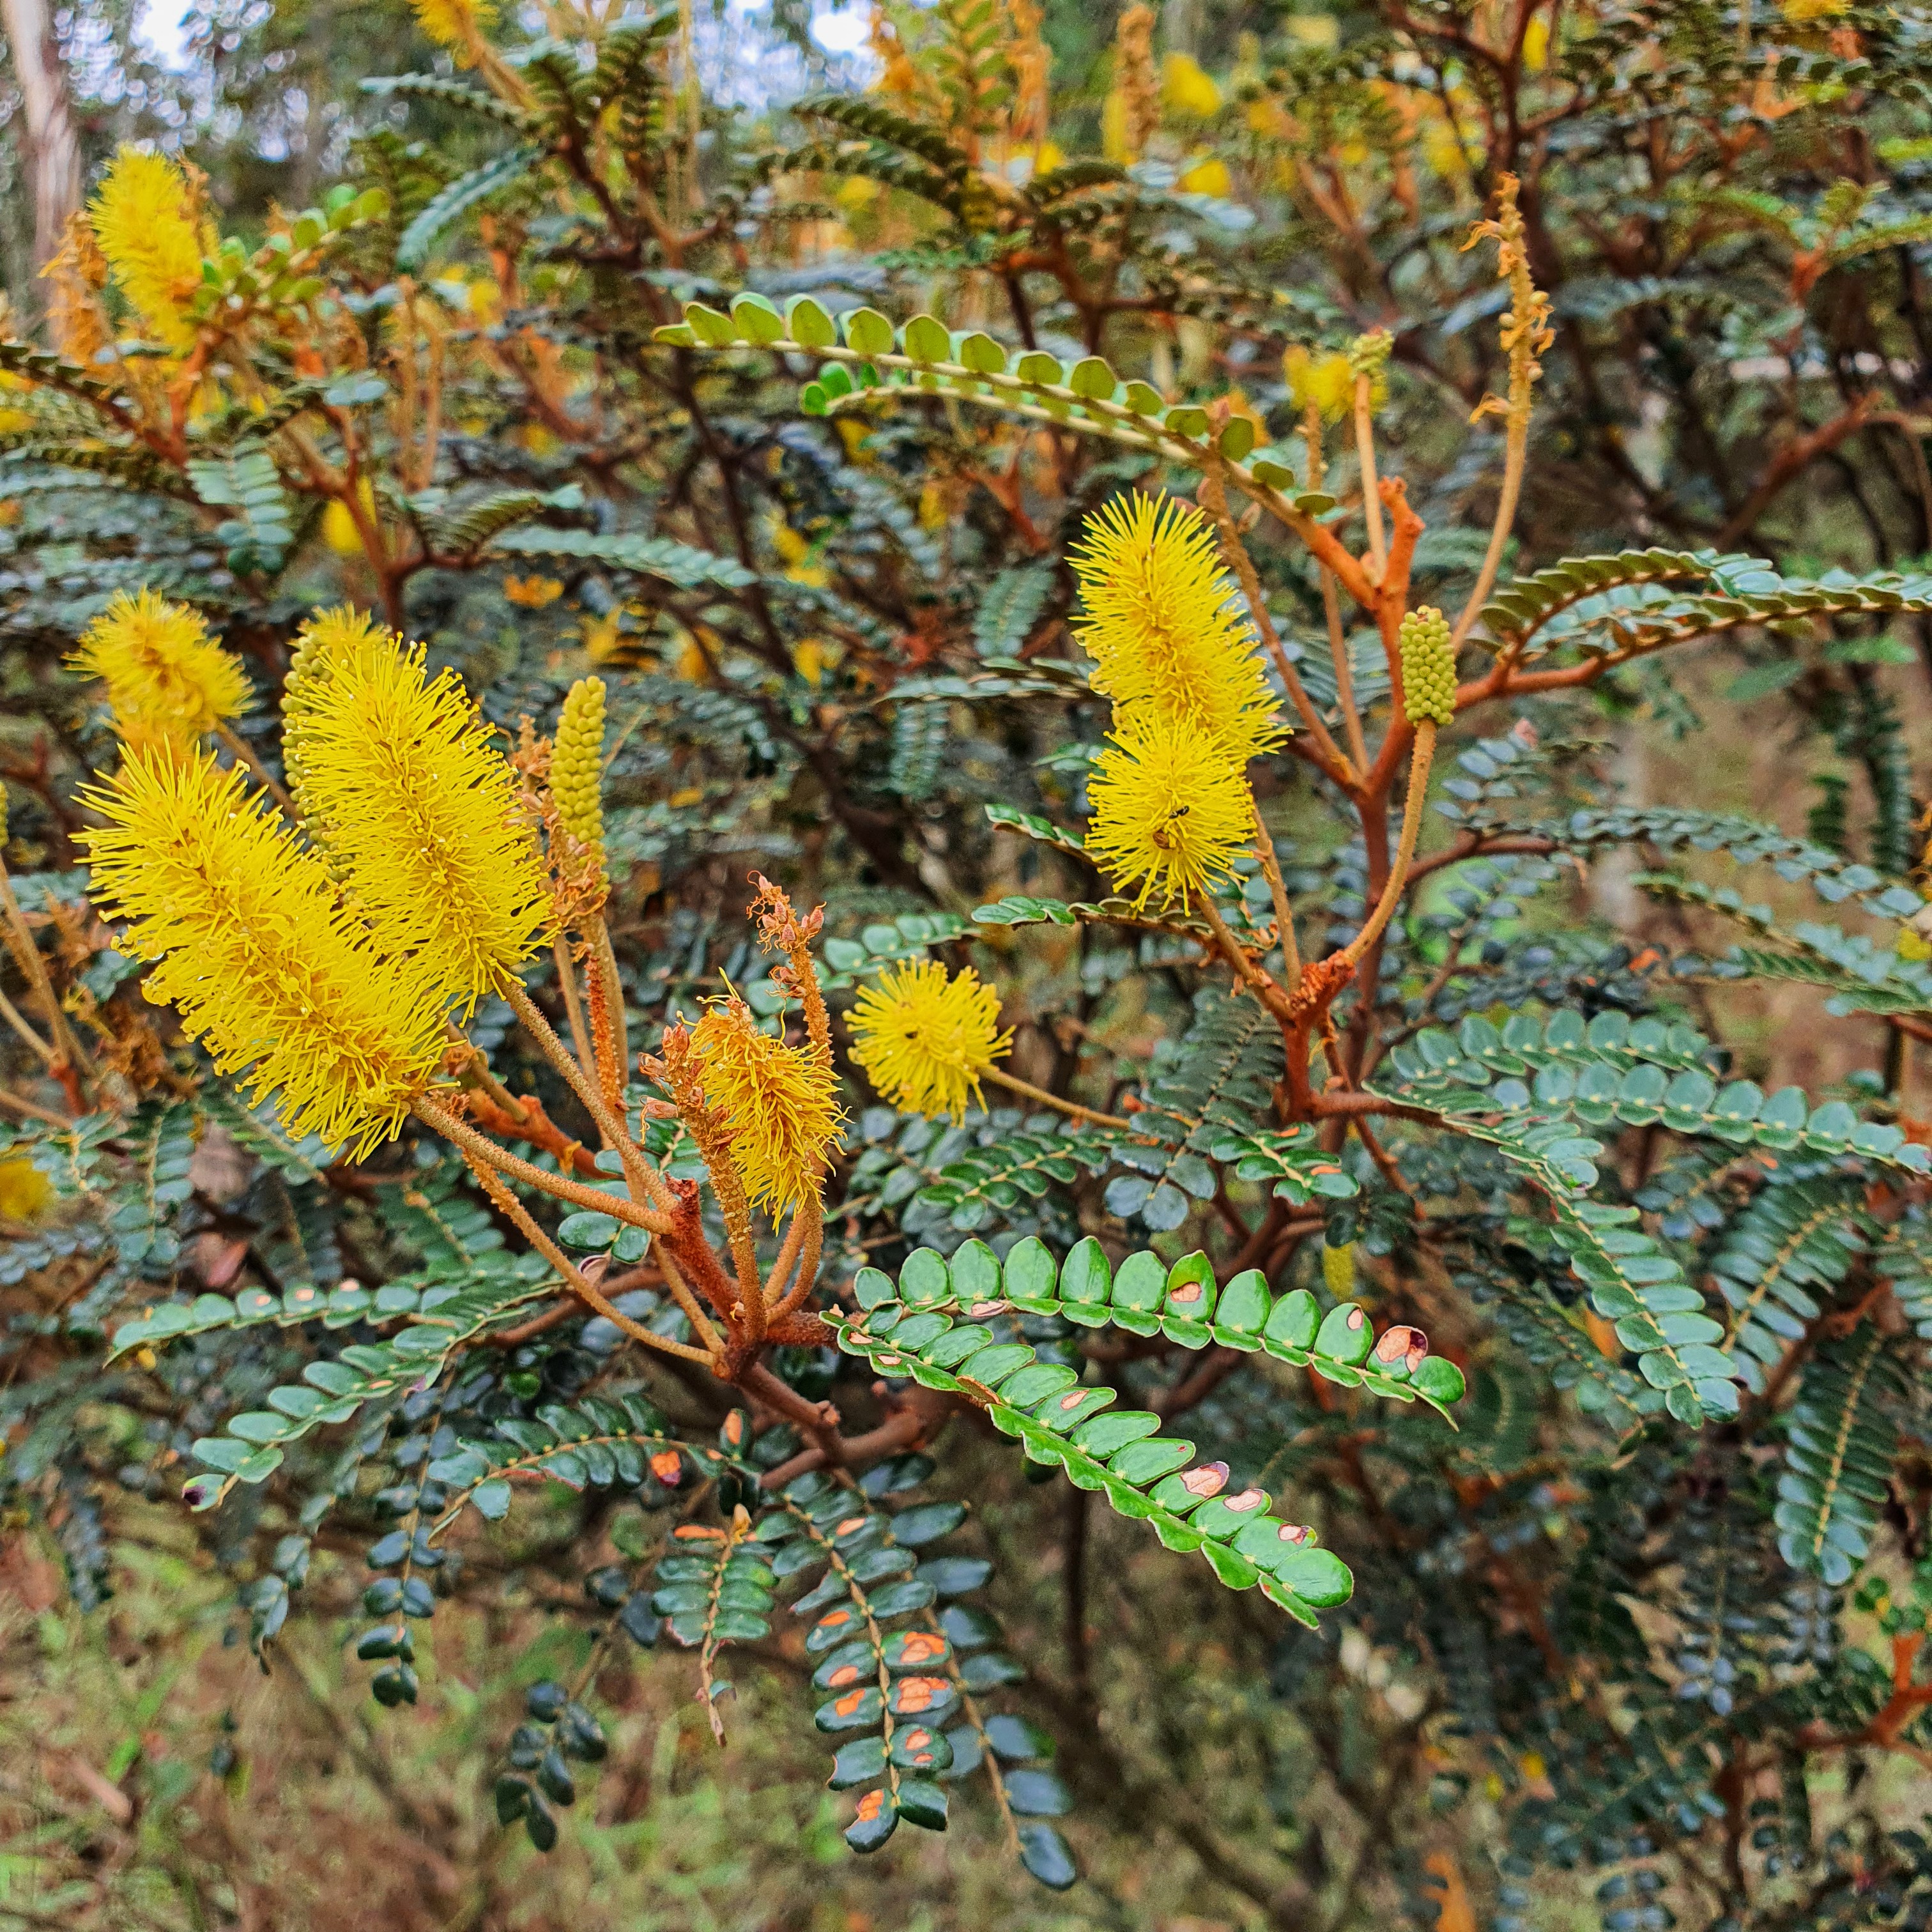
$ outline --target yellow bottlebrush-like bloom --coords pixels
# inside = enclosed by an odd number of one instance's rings
[[[1335,423],[1349,414],[1353,406],[1354,373],[1347,354],[1338,351],[1317,357],[1301,345],[1293,345],[1283,353],[1283,371],[1298,415],[1305,415],[1310,407],[1318,410],[1324,422]]]
[[[1161,721],[1184,722],[1231,752],[1240,763],[1281,739],[1274,702],[1252,638],[1234,608],[1234,587],[1222,571],[1214,538],[1202,514],[1189,505],[1138,493],[1113,500],[1087,524],[1082,543],[1070,554],[1087,615],[1076,635],[1096,663],[1092,686],[1127,712],[1144,710]]]
[[[574,682],[566,698],[553,747],[549,778],[563,827],[590,850],[599,871],[603,865],[603,828],[601,806],[601,785],[605,719],[605,687],[602,679],[590,678]]]
[[[213,640],[199,614],[143,589],[136,596],[119,592],[85,633],[67,662],[77,673],[104,682],[118,728],[130,742],[190,743],[243,710],[249,697],[249,683],[239,662]]]
[[[104,177],[88,211],[94,234],[116,283],[155,337],[173,349],[192,347],[199,326],[187,313],[188,302],[201,285],[204,245],[195,203],[187,178],[178,165],[164,156],[123,146]]]
[[[475,38],[495,22],[496,14],[496,0],[411,0],[418,24],[428,39],[457,54],[460,64],[469,64],[468,52]]]
[[[1355,1256],[1353,1243],[1329,1246],[1325,1242],[1321,1251],[1321,1264],[1325,1286],[1332,1295],[1340,1300],[1352,1298],[1355,1290]]]
[[[851,1056],[882,1094],[900,1108],[962,1120],[968,1100],[981,1102],[980,1077],[1010,1049],[1012,1033],[999,1030],[999,1000],[996,989],[981,982],[970,967],[950,977],[939,963],[921,961],[880,973],[877,985],[861,991],[850,1022],[855,1042]]]
[[[550,914],[536,841],[520,805],[515,777],[453,670],[429,676],[421,645],[410,646],[350,610],[335,610],[305,626],[299,664],[291,674],[284,721],[285,754],[304,817],[388,953],[413,955],[466,1012],[484,992],[502,991],[548,930]]]
[[[1216,880],[1233,875],[1232,859],[1252,835],[1254,807],[1240,759],[1202,731],[1185,722],[1157,719],[1129,722],[1097,759],[1089,792],[1092,814],[1085,848],[1114,885],[1142,908],[1157,896],[1163,910],[1178,902],[1184,908]]]
[[[810,1052],[760,1031],[748,1006],[734,994],[713,1000],[692,1032],[706,1102],[722,1117],[731,1135],[730,1149],[752,1204],[777,1216],[800,1204],[819,1189],[827,1156],[838,1143],[845,1118],[838,1103],[836,1077],[831,1066]]]
[[[112,782],[82,796],[109,823],[82,836],[89,850],[94,899],[104,912],[133,922],[119,944],[140,958],[160,962],[146,981],[147,998],[176,1008],[188,1034],[206,1042],[220,1071],[251,1067],[254,1097],[275,1090],[289,1130],[350,1145],[358,1160],[398,1130],[410,1101],[425,1088],[444,1052],[444,997],[434,977],[415,962],[381,956],[366,928],[343,908],[322,861],[300,848],[290,828],[248,790],[243,773],[220,770],[211,757],[134,753]]]

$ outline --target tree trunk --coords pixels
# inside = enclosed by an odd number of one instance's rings
[[[62,245],[69,219],[79,205],[81,182],[80,150],[70,110],[67,77],[46,0],[0,0],[0,24],[4,24],[24,109],[26,152],[35,206],[34,258],[36,268],[44,266]]]

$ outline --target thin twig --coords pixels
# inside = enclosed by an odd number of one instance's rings
[[[1225,488],[1218,470],[1209,470],[1197,491],[1197,500],[1213,520],[1239,583],[1258,634],[1297,711],[1314,740],[1321,759],[1336,782],[1351,789],[1360,782],[1360,772],[1333,738],[1288,657],[1272,622],[1252,559],[1228,510]]]
[[[1351,758],[1358,771],[1366,772],[1370,761],[1360,713],[1354,694],[1352,664],[1342,625],[1337,585],[1333,572],[1324,562],[1318,567],[1328,634],[1341,712]],[[1307,487],[1312,492],[1322,490],[1326,478],[1321,406],[1312,403],[1304,413],[1303,428],[1306,453]]]
[[[703,1349],[682,1343],[645,1328],[618,1309],[563,1253],[490,1167],[465,1149],[466,1163],[494,1203],[515,1223],[525,1238],[580,1300],[631,1339],[652,1349],[710,1366],[716,1358]]]
[[[35,1102],[19,1096],[4,1088],[0,1088],[0,1106],[17,1112],[24,1117],[38,1119],[62,1130],[72,1127],[73,1120]]]
[[[1385,538],[1376,464],[1372,422],[1372,378],[1360,374],[1355,378],[1354,396],[1354,424],[1359,463],[1364,517],[1369,542],[1370,570],[1376,577],[1380,578],[1386,559]]]
[[[553,947],[559,984],[563,997],[572,1043],[580,1068],[588,1075],[596,1067],[592,1040],[586,1019],[568,938],[560,933]]]
[[[245,766],[266,790],[283,814],[292,822],[298,816],[292,800],[280,783],[272,776],[255,752],[226,722],[217,722],[214,734],[236,758]]]
[[[501,1148],[436,1102],[423,1095],[412,1102],[412,1112],[460,1149],[473,1154],[497,1171],[574,1205],[604,1214],[659,1236],[671,1232],[673,1224],[668,1216],[614,1193],[600,1191],[542,1169]]]
[[[1358,964],[1385,929],[1405,888],[1418,838],[1437,730],[1432,720],[1425,719],[1417,724],[1412,753],[1408,788],[1396,854],[1380,898],[1366,924],[1344,950],[1344,958]]]
[[[988,1066],[981,1076],[1023,1096],[1078,1118],[1100,1125],[1132,1130],[1132,1121],[1058,1096],[996,1067]]]
[[[521,983],[512,980],[504,996],[539,1048],[570,1084],[613,1150],[617,1152],[634,1197],[640,1193],[661,1212],[669,1214],[676,1204],[663,1177],[649,1163],[625,1129],[623,1123],[607,1106],[581,1064],[574,1060]]]
[[[33,1028],[4,994],[0,992],[0,1016],[22,1040],[47,1066],[52,1066],[57,1058],[54,1050]]]
[[[1256,851],[1270,890],[1283,958],[1288,989],[1292,994],[1300,984],[1304,970],[1292,914],[1274,844],[1257,804],[1254,810]]]
[[[16,896],[4,863],[0,863],[0,920],[4,920],[6,944],[43,1009],[59,1059],[91,1081],[94,1076],[93,1064],[68,1024],[42,957]]]

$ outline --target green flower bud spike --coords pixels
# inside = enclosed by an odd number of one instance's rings
[[[601,779],[605,720],[605,686],[600,678],[578,680],[566,694],[553,747],[550,773],[551,789],[563,826],[590,849],[600,871],[603,863]]]
[[[1376,330],[1355,338],[1347,352],[1351,370],[1356,376],[1374,381],[1382,376],[1393,351],[1393,336],[1388,330]]]
[[[1367,922],[1343,951],[1351,964],[1358,964],[1385,930],[1400,899],[1414,855],[1438,728],[1454,720],[1456,689],[1455,651],[1450,626],[1439,609],[1425,606],[1404,616],[1399,628],[1398,645],[1406,717],[1414,731],[1404,816],[1397,848],[1381,895]]]
[[[1441,727],[1453,721],[1456,678],[1451,627],[1440,609],[1423,606],[1403,616],[1399,630],[1399,651],[1403,686],[1405,714],[1410,724],[1419,727],[1426,722]]]

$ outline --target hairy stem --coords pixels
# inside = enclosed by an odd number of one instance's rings
[[[1057,1096],[997,1067],[988,1066],[981,1076],[1016,1094],[1072,1116],[1100,1125],[1132,1130],[1132,1121]]]
[[[630,1057],[622,983],[607,922],[600,915],[591,922],[586,935],[590,945],[588,965],[592,1007],[592,1043],[597,1053],[596,1074],[604,1099],[614,1112],[620,1112]]]
[[[709,1365],[713,1358],[704,1351],[656,1334],[620,1311],[580,1271],[536,1222],[493,1168],[465,1149],[465,1161],[492,1202],[514,1222],[534,1250],[542,1256],[580,1300],[629,1338],[650,1348]]]
[[[1408,793],[1396,853],[1382,894],[1366,925],[1344,950],[1343,956],[1352,964],[1358,964],[1385,929],[1403,892],[1417,842],[1436,736],[1436,723],[1426,719],[1416,726],[1411,760]]]
[[[292,822],[298,817],[292,800],[282,784],[272,776],[251,748],[226,722],[217,722],[214,733],[235,758],[248,769],[268,793],[281,812]]]
[[[574,1060],[520,982],[513,981],[504,995],[532,1037],[584,1104],[609,1145],[618,1153],[634,1199],[649,1202],[654,1208],[667,1214],[674,1205],[674,1198],[662,1177],[650,1166],[626,1130],[623,1122],[608,1108],[580,1064]]]
[[[1376,470],[1372,424],[1372,381],[1368,376],[1357,376],[1354,397],[1354,424],[1360,469],[1364,519],[1369,541],[1370,571],[1378,579],[1382,572],[1386,557],[1384,530]]]
[[[539,1168],[504,1149],[426,1095],[412,1102],[411,1112],[466,1154],[472,1155],[494,1168],[571,1204],[604,1214],[659,1236],[670,1233],[673,1226],[669,1217],[620,1196],[591,1188]]]

